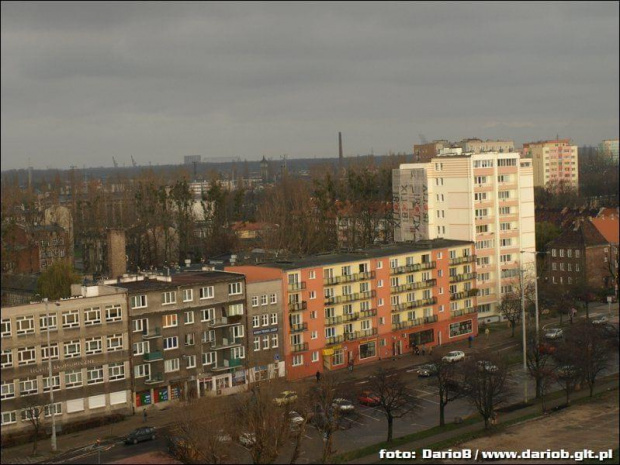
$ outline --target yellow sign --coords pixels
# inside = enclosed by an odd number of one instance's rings
[[[333,355],[334,351],[332,348],[328,348],[330,349],[324,349],[323,351],[323,355],[325,356],[329,356]]]

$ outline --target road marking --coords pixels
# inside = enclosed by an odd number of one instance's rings
[[[430,400],[423,397],[419,397],[421,401],[422,400],[430,403],[436,404],[434,405],[439,405],[439,403],[435,401]]]
[[[423,393],[427,395],[435,395],[438,393],[434,392],[431,392],[416,388],[413,389],[416,391],[418,391]]]
[[[368,380],[364,381],[358,382],[355,384],[364,384],[368,383]]]
[[[375,417],[362,412],[360,412],[360,414],[372,419],[376,421],[382,421],[379,419],[375,418]]]
[[[407,373],[413,372],[418,370],[414,368],[415,369],[406,370]]]
[[[364,423],[362,423],[353,419],[349,418],[345,418],[347,417],[343,418],[348,421],[354,422],[360,424],[360,425],[364,425]]]

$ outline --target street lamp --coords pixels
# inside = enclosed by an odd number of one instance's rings
[[[536,340],[538,343],[539,337],[539,313],[538,292],[538,288],[537,284],[538,280],[537,271],[536,265],[537,267],[536,260],[534,263],[534,290],[535,296],[534,294],[535,304],[535,330]],[[541,254],[547,254],[550,252],[542,251],[531,251],[521,250],[520,253],[522,254],[526,253]],[[523,297],[523,292],[522,293],[522,299]],[[523,285],[521,289],[523,290]]]
[[[54,392],[53,376],[51,351],[50,332],[51,323],[48,308],[49,303],[48,298],[43,298],[43,302],[45,303],[47,330],[48,361],[48,371],[50,391],[50,412],[52,420],[51,445],[51,449],[54,453],[57,449],[55,417]],[[55,304],[58,306],[61,304],[57,303]]]

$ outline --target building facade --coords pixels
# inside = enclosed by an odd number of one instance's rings
[[[496,152],[503,153],[514,152],[514,141],[510,140],[483,140],[474,138],[472,139],[465,139],[456,144],[456,146],[462,148],[463,152],[470,153],[475,153]]]
[[[345,369],[412,351],[415,346],[426,349],[476,335],[478,326],[476,310],[475,267],[474,246],[471,242],[437,240],[387,246],[369,249],[356,253],[323,255],[304,258],[294,262],[278,262],[259,266],[281,272],[286,326],[282,351],[286,367],[286,379],[297,379],[314,375],[317,371]]]
[[[450,142],[446,140],[436,140],[430,143],[415,144],[413,148],[413,162],[427,162],[438,154],[440,150],[450,147]]]
[[[127,332],[128,313],[126,303],[126,295],[122,289],[109,286],[74,286],[73,291],[78,297],[47,303],[35,303],[2,309],[2,385],[1,392],[2,434],[25,431],[30,427],[29,416],[36,408],[42,408],[40,418],[44,424],[49,426],[51,415],[55,415],[57,424],[70,423],[115,413],[131,414],[131,380],[129,364],[129,340]],[[48,376],[50,357],[52,361],[52,377]],[[50,399],[50,389],[54,390],[54,405]]]
[[[443,150],[428,163],[404,164],[393,171],[393,201],[396,242],[443,238],[475,242],[477,267],[478,309],[479,318],[489,321],[500,319],[497,306],[503,294],[510,294],[520,278],[519,268],[533,268],[535,257],[533,253],[520,252],[535,252],[535,228],[534,201],[531,160],[521,159],[518,153],[505,153],[491,152],[476,154],[463,153],[461,148]]]
[[[604,156],[609,158],[614,162],[618,163],[619,159],[619,139],[612,139],[608,140],[603,140],[599,145],[599,153]]]
[[[533,164],[534,186],[555,189],[560,188],[564,185],[574,189],[578,189],[578,163],[578,146],[572,145],[570,139],[553,140],[524,143],[522,152],[525,157],[532,159]]]

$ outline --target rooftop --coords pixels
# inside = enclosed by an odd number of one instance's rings
[[[144,279],[122,282],[118,282],[115,286],[127,289],[130,293],[141,291],[151,291],[168,289],[180,286],[189,286],[199,284],[208,283],[231,282],[239,280],[241,275],[229,272],[213,271],[200,271],[198,272],[183,272],[174,274],[170,276],[144,277]]]

